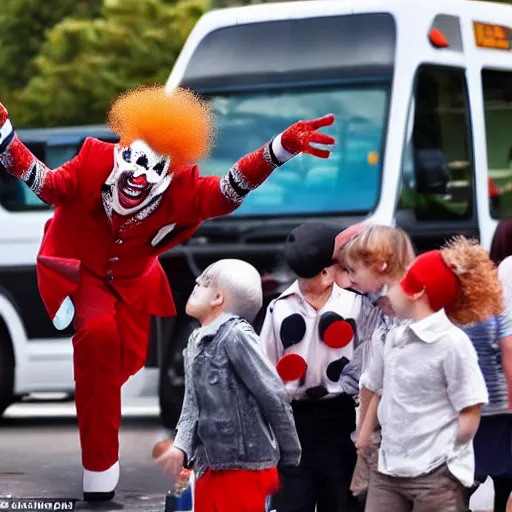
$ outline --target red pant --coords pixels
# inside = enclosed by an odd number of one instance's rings
[[[87,272],[84,272],[79,287],[72,297],[76,311],[74,323],[76,333],[73,338],[74,360],[75,397],[82,452],[82,462],[85,469],[92,471],[105,471],[118,460],[119,442],[118,437],[121,415],[121,387],[129,377],[143,367],[147,356],[147,349],[151,316],[147,313],[135,310],[125,303],[107,283]]]
[[[194,497],[194,512],[264,512],[266,498],[277,491],[279,487],[278,473],[276,468],[261,470],[230,470],[216,471],[208,470],[196,483]]]

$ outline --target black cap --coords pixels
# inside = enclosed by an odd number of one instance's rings
[[[299,277],[304,278],[311,278],[316,276],[324,269],[337,263],[333,258],[336,236],[340,233],[340,228],[329,224],[310,222],[302,225],[294,229],[288,236],[285,243],[284,251],[284,255],[286,262],[294,273]]]

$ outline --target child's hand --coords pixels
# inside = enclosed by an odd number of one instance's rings
[[[368,448],[377,424],[377,411],[380,401],[380,396],[374,393],[371,393],[371,398],[369,403],[360,428],[357,437],[355,445],[358,455],[363,455]]]
[[[464,445],[472,441],[479,427],[482,403],[477,405],[467,407],[460,412],[458,417],[459,427],[455,445]]]
[[[179,449],[172,446],[155,460],[156,463],[162,465],[165,473],[169,474],[176,480],[178,479],[183,468],[185,460],[185,454]]]
[[[181,495],[182,493],[186,491],[190,484],[190,477],[191,471],[187,469],[183,469],[180,473],[179,477],[175,484],[175,488],[174,493],[177,496]]]
[[[368,430],[363,428],[358,434],[356,440],[355,445],[358,455],[363,455],[366,450],[368,449],[370,442],[370,434],[366,431]]]

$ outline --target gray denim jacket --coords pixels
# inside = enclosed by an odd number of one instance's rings
[[[239,317],[224,314],[211,326],[193,331],[184,354],[185,372],[185,398],[173,445],[185,452],[188,460],[194,459],[195,468],[199,477],[208,468],[213,470],[234,469],[265,469],[275,467],[279,463],[283,465],[299,465],[301,450],[291,408],[287,400],[283,383],[261,350],[258,337],[250,325]]]

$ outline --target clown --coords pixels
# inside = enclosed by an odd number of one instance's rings
[[[132,90],[116,99],[109,113],[109,126],[121,136],[117,146],[88,137],[77,156],[53,171],[36,159],[17,137],[4,107],[0,103],[0,163],[9,173],[22,180],[46,203],[55,205],[54,217],[47,223],[37,261],[38,284],[44,304],[56,328],[63,329],[73,323],[75,397],[82,452],[84,501],[104,501],[112,499],[119,479],[118,436],[121,413],[121,386],[143,366],[146,356],[151,315],[174,316],[176,312],[166,276],[157,258],[160,254],[188,239],[205,219],[228,214],[237,208],[249,192],[264,182],[274,169],[301,152],[324,158],[329,157],[329,150],[312,147],[311,143],[331,145],[335,139],[316,131],[335,122],[332,115],[313,121],[299,121],[259,149],[243,157],[223,176],[200,177],[196,162],[207,155],[213,134],[213,117],[206,104],[190,92],[179,88],[167,94],[163,87],[151,86]]]

